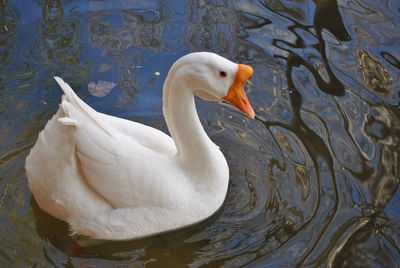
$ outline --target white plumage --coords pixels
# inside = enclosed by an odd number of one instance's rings
[[[138,123],[97,112],[82,101],[62,78],[54,77],[64,92],[59,110],[47,124],[26,159],[26,169],[30,188],[39,206],[53,216],[69,223],[72,231],[92,238],[116,240],[138,238],[187,226],[198,222],[212,215],[223,203],[227,190],[229,175],[227,163],[219,149],[208,137],[202,127],[195,108],[194,94],[210,100],[225,100],[243,111],[250,117],[254,117],[254,113],[245,95],[243,87],[245,82],[252,74],[251,67],[234,63],[215,54],[203,52],[189,54],[179,59],[172,67],[164,84],[163,102],[164,114],[172,138],[158,130]]]

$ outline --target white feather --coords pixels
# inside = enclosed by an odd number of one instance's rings
[[[207,94],[226,94],[234,79],[237,65],[212,53],[194,53],[178,61],[170,71],[164,87],[164,112],[172,138],[160,131],[144,125],[97,112],[81,100],[68,84],[58,77],[54,77],[65,94],[59,109],[40,134],[26,161],[26,168],[30,188],[39,206],[50,214],[69,223],[73,232],[100,239],[128,239],[142,237],[190,225],[209,217],[222,205],[228,186],[228,166],[222,154],[207,136],[201,125],[195,109],[193,94],[197,89],[190,82],[198,78],[200,74],[192,71],[201,67],[206,70],[201,79],[208,79],[207,84],[220,84],[218,93],[213,93],[211,88]],[[207,73],[208,68],[218,70],[222,68],[229,73],[228,81],[218,82],[217,78]]]

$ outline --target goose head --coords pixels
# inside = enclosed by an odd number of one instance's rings
[[[246,95],[244,87],[246,82],[253,75],[253,68],[244,64],[238,64],[231,61],[216,54],[208,52],[195,52],[187,55],[178,60],[175,65],[183,67],[178,69],[181,71],[180,76],[188,86],[192,90],[194,94],[203,99],[211,101],[224,101],[230,104],[240,110],[249,117],[254,119],[255,113]]]

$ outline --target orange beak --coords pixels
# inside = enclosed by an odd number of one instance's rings
[[[222,99],[240,110],[249,117],[253,119],[255,118],[255,113],[246,95],[244,88],[246,81],[252,76],[253,72],[252,67],[244,64],[239,64],[238,70],[236,74],[235,80],[229,90],[227,96]]]

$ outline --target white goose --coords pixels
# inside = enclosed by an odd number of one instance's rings
[[[40,134],[36,143],[29,153],[25,165],[30,188],[39,206],[49,214],[70,224],[72,232],[98,239],[118,240],[139,238],[191,225],[203,220],[218,210],[223,202],[228,188],[229,172],[227,162],[218,147],[209,139],[200,122],[195,107],[194,94],[208,100],[224,100],[244,112],[247,116],[254,118],[254,112],[245,94],[244,85],[253,72],[250,66],[234,63],[213,53],[199,52],[187,55],[179,59],[171,68],[164,84],[163,99],[163,112],[171,137],[156,129],[137,123],[97,112],[83,102],[61,78],[54,77],[65,94],[59,109]]]

